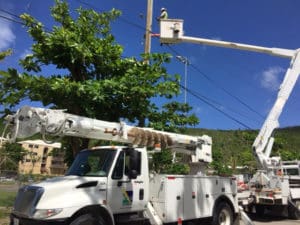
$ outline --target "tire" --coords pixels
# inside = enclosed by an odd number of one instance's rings
[[[255,205],[255,213],[259,218],[260,216],[260,218],[264,216],[265,212],[265,206],[263,205]]]
[[[221,202],[220,201],[214,210],[213,215],[212,224],[215,225],[232,225],[233,223],[233,212],[230,206],[225,202]]]
[[[102,218],[101,218],[97,216],[95,216],[91,214],[84,214],[82,215],[77,217],[69,224],[72,225],[105,225],[105,224]]]
[[[291,204],[288,205],[288,216],[290,219],[299,220],[300,218],[300,200],[295,202],[294,203],[295,206],[294,206]],[[296,209],[295,207],[296,205]]]

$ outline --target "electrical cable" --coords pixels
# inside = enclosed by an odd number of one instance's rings
[[[25,25],[23,22],[19,21],[16,20],[6,16],[2,15],[0,15],[0,18],[2,18],[9,21],[17,23],[23,25]]]
[[[252,130],[252,128],[247,125],[239,120],[230,115],[219,108],[217,107],[213,104],[201,96],[197,93],[196,93],[193,91],[185,87],[180,84],[180,87],[184,89],[196,98],[200,100],[206,104],[210,106],[227,117],[228,118],[232,120],[246,128],[250,130]]]
[[[26,25],[25,22],[21,21],[22,20],[18,21],[16,20],[6,16],[2,15],[0,15],[0,18],[6,19],[6,20],[17,23],[18,24],[26,26],[24,25]],[[16,18],[21,19],[20,16],[19,16],[8,11],[4,10],[0,8],[0,12],[1,11]],[[51,31],[52,30],[44,26],[44,28],[46,32],[46,33],[50,33]],[[33,23],[36,25],[37,25],[37,23]]]
[[[130,21],[126,19],[121,16],[120,15],[119,19],[124,22],[139,29],[144,30],[145,30],[145,27],[138,24]],[[78,2],[91,8],[91,9],[95,9],[99,11],[100,13],[102,12],[106,12],[103,10],[99,9],[99,8],[92,5],[81,0],[75,0]],[[153,34],[155,34],[150,30],[148,31]]]
[[[220,89],[233,98],[241,104],[247,108],[251,111],[258,115],[263,119],[266,118],[254,109],[239,98],[231,93],[212,79],[205,73],[199,69],[199,68],[192,64],[190,64],[191,67],[199,73],[205,78],[212,84],[216,87]],[[167,47],[177,55],[181,55],[181,54],[169,45],[166,45]]]
[[[199,93],[199,92],[190,89],[189,91],[194,93],[194,94],[199,96],[204,99],[205,99],[211,103],[212,104],[213,104],[221,110],[223,109],[221,108],[227,109],[227,110],[240,116],[246,118],[244,119],[249,119],[249,116],[246,115],[236,111],[236,110],[230,107],[222,105],[222,104],[213,99],[209,98],[204,95]],[[181,87],[183,90],[187,90],[186,89],[185,87],[181,85]],[[260,124],[260,121],[254,120],[258,124]]]

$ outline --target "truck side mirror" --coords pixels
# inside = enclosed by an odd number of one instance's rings
[[[133,149],[128,149],[130,150],[126,153],[129,155],[129,166],[128,175],[130,179],[136,179],[140,172],[141,162],[141,154],[140,152]]]
[[[136,179],[138,175],[138,172],[135,170],[133,169],[129,171],[129,175],[128,175],[130,179]]]

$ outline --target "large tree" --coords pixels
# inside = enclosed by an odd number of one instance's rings
[[[188,124],[193,125],[199,121],[194,115],[187,116],[187,112],[191,109],[187,106],[177,103],[171,104],[173,108],[166,106],[167,111],[159,109],[151,100],[156,97],[171,99],[180,92],[179,81],[179,75],[169,75],[163,65],[169,62],[170,58],[169,54],[152,54],[142,55],[138,59],[134,57],[122,58],[123,47],[115,41],[114,37],[111,33],[110,23],[120,15],[120,11],[113,9],[109,12],[99,13],[81,8],[77,10],[76,17],[70,14],[68,4],[64,1],[56,0],[55,4],[51,9],[51,14],[55,21],[55,26],[50,30],[44,27],[42,23],[27,14],[20,15],[33,40],[32,53],[19,61],[25,71],[21,73],[13,68],[1,72],[0,81],[0,103],[9,108],[18,105],[23,99],[28,98],[33,101],[40,101],[46,107],[67,109],[69,113],[111,121],[117,121],[121,118],[144,125],[150,119],[154,126],[161,118],[157,115],[161,112],[163,117],[168,113],[173,113],[170,121],[164,117],[164,123],[171,128],[178,125],[180,126]],[[74,155],[80,148],[87,147],[87,140],[75,138],[71,138],[72,147]],[[54,74],[46,76],[43,72],[49,65],[56,66]],[[146,59],[150,63],[145,63]]]

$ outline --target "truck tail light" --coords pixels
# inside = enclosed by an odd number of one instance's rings
[[[177,223],[177,225],[182,225],[182,219],[180,218],[178,218]]]

